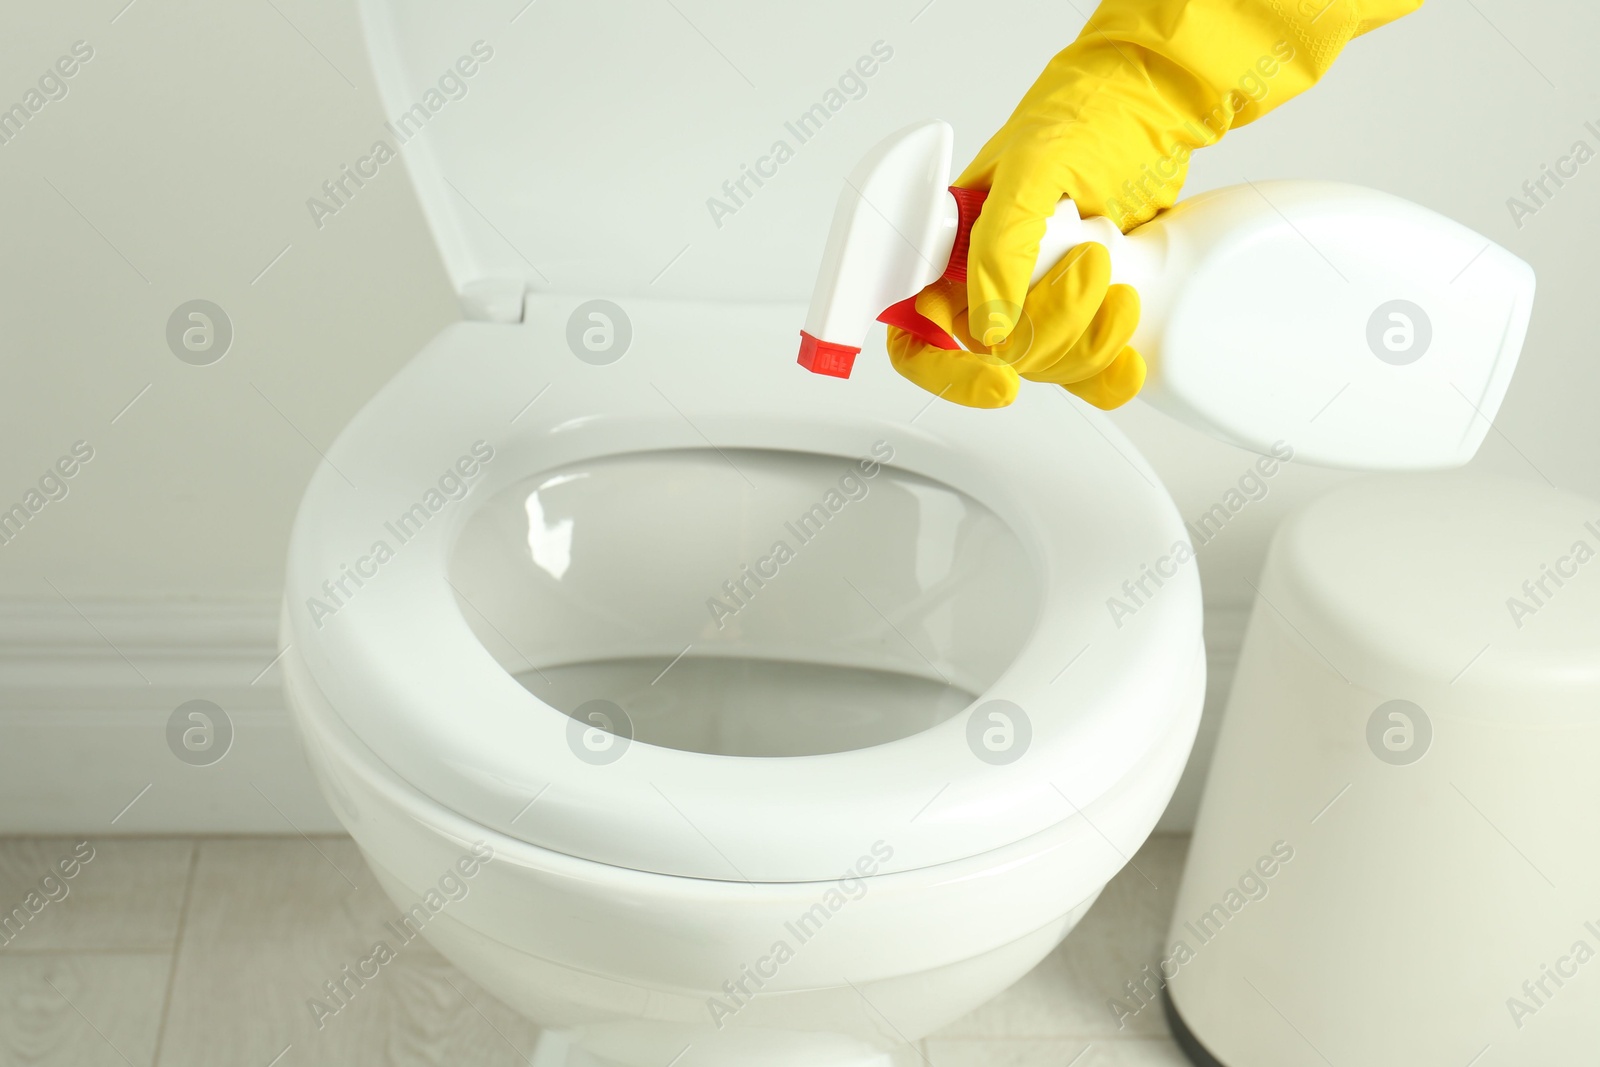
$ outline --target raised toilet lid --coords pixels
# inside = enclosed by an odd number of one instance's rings
[[[848,383],[806,374],[792,363],[800,306],[626,301],[631,340],[622,359],[604,366],[575,358],[568,339],[578,298],[537,297],[522,326],[464,323],[448,328],[360,412],[317,468],[292,532],[285,632],[301,675],[392,772],[428,797],[489,828],[563,853],[642,870],[711,878],[784,881],[833,879],[881,842],[893,853],[879,870],[912,869],[980,854],[1069,819],[1124,778],[1168,730],[1192,728],[1201,642],[1199,585],[1193,563],[1160,565],[1173,573],[1135,612],[1114,617],[1106,602],[1187,540],[1180,517],[1153,472],[1108,419],[1055,388],[1029,388],[1005,411],[976,411],[935,402],[871,358]],[[609,655],[639,657],[676,670],[702,656],[749,654],[753,641],[762,655],[893,670],[1021,707],[1032,733],[1019,748],[984,742],[968,708],[929,728],[869,747],[804,756],[717,755],[633,741],[613,763],[584,759],[570,741],[573,721],[520,683],[511,671]],[[886,441],[894,456],[859,514],[880,516],[826,546],[821,536],[729,626],[703,603],[746,556],[717,557],[716,546],[767,543],[759,512],[798,484],[770,474],[789,452],[846,468]],[[532,518],[518,536],[536,535],[497,581],[495,563],[469,543],[472,519],[518,486],[543,485],[604,465],[655,472],[648,508],[624,520]],[[895,554],[898,521],[960,535],[906,542],[908,559]],[[674,478],[687,486],[689,513],[672,506]],[[823,624],[795,623],[806,602]],[[1021,752],[1011,763],[981,756],[982,751]]]
[[[955,6],[893,16],[860,0],[813,0],[799,17],[786,8],[774,17],[737,0],[698,0],[693,5],[624,0],[603,4],[526,4],[525,0],[360,0],[361,21],[386,126],[372,125],[389,152],[351,151],[350,168],[363,181],[394,182],[397,167],[407,170],[451,280],[474,304],[473,287],[599,294],[804,301],[809,297],[841,180],[868,149],[890,132],[935,115],[955,125],[958,155],[970,156],[1005,119],[1039,71],[1081,29],[1084,14],[1071,6],[985,0],[982,19]],[[1007,55],[1004,70],[953,70],[948,57],[956,39],[971,54]]]

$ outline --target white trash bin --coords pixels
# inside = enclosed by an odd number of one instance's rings
[[[1415,1067],[1419,1065],[1560,1067],[1600,1061],[1600,504],[1536,484],[1429,475],[1360,480],[1328,494],[1291,516],[1276,535],[1263,573],[1176,905],[1165,958],[1124,994],[1132,1012],[1165,993],[1169,1023],[1194,1063],[1230,1067]]]

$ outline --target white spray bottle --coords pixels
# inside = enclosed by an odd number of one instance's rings
[[[1141,398],[1218,439],[1266,453],[1279,441],[1292,441],[1297,461],[1377,471],[1459,467],[1474,456],[1504,398],[1528,325],[1535,285],[1533,270],[1519,258],[1458,223],[1397,197],[1351,185],[1288,179],[1230,187],[1190,197],[1124,236],[1108,218],[1081,219],[1070,199],[1061,201],[1042,238],[1035,282],[1074,245],[1097,241],[1110,250],[1114,282],[1131,284],[1141,297],[1141,321],[1132,341],[1150,366]],[[817,373],[846,377],[874,319],[906,327],[943,348],[959,346],[925,319],[917,324],[907,301],[940,276],[965,277],[967,235],[982,195],[949,188],[953,133],[943,121],[903,129],[874,148],[850,175],[839,200],[802,337],[799,363]]]

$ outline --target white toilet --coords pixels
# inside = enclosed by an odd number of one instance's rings
[[[869,357],[849,383],[808,374],[793,363],[805,289],[789,303],[723,300],[718,280],[675,279],[668,298],[639,297],[657,264],[629,260],[644,243],[677,244],[676,218],[582,227],[573,206],[515,192],[529,153],[505,147],[520,128],[560,137],[572,114],[529,114],[527,77],[471,48],[486,8],[370,2],[363,13],[386,106],[399,117],[455,54],[479,56],[465,96],[447,102],[402,152],[470,318],[443,331],[365,407],[331,447],[309,486],[292,535],[283,623],[285,688],[324,791],[407,921],[475,981],[543,1027],[539,1063],[698,1067],[893,1063],[917,1059],[911,1043],[1002,991],[1056,946],[1147,836],[1170,797],[1194,738],[1204,684],[1199,583],[1192,562],[1153,569],[1187,538],[1177,510],[1144,460],[1108,419],[1057,389],[1033,387],[1002,413],[936,403]],[[539,256],[574,266],[569,296],[547,292],[509,243],[507,211],[545,221]],[[1129,582],[1143,590],[1135,612],[1114,617],[1106,605]],[[528,32],[527,20],[600,18],[534,8],[503,32]],[[617,233],[612,289],[590,282],[606,266],[608,225]],[[756,119],[736,118],[725,131],[736,159]],[[820,250],[820,217],[791,220]],[[652,42],[630,37],[615,47],[644,57]]]
[[[1204,682],[1199,587],[1192,564],[1182,567],[1118,628],[1105,602],[1184,537],[1180,518],[1146,464],[1105,418],[1039,389],[1002,416],[926,403],[883,366],[844,387],[798,369],[790,353],[799,306],[718,307],[686,301],[628,303],[634,339],[624,360],[599,367],[573,357],[564,336],[578,298],[538,297],[521,325],[465,323],[448,328],[355,418],[312,481],[293,532],[283,630],[286,689],[326,793],[397,906],[418,904],[481,841],[494,853],[426,923],[423,935],[496,996],[604,1062],[660,1067],[686,1048],[681,1065],[874,1063],[1001,991],[1059,943],[1154,826],[1176,783],[1195,733]],[[720,343],[708,352],[700,326],[715,315]],[[1029,462],[1051,455],[1092,457],[1085,463]]]

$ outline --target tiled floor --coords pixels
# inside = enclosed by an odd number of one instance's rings
[[[313,1067],[526,1064],[536,1031],[418,941],[385,968],[386,981],[373,983],[318,1031],[307,1008],[308,991],[369,950],[373,931],[392,910],[346,838],[104,839],[93,844],[91,858],[70,839],[0,839],[0,915],[20,906],[36,912],[0,946],[0,1066],[143,1067]],[[1158,951],[1181,869],[1186,839],[1159,836],[1149,841],[1063,946],[1008,992],[923,1043],[922,1057],[933,1067],[1183,1067],[1184,1063],[1154,1012],[1143,1012],[1120,1032],[1105,1002]]]

